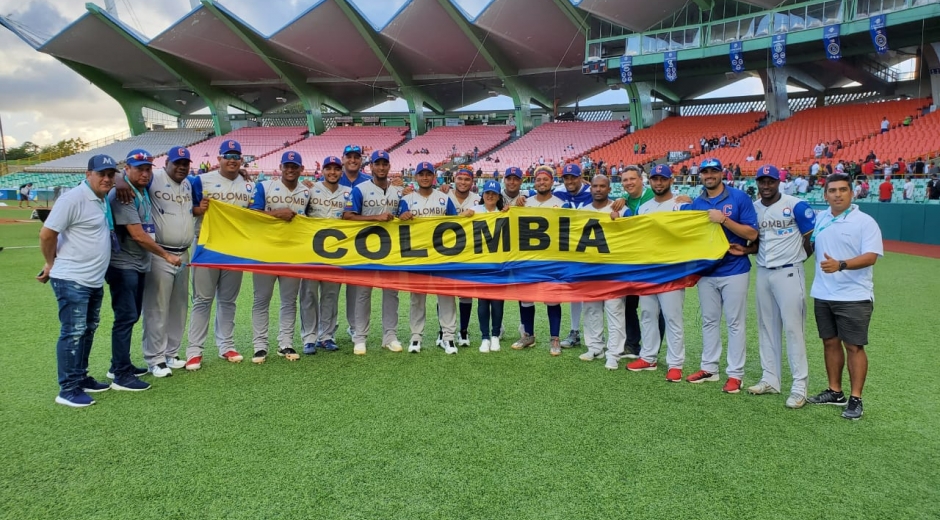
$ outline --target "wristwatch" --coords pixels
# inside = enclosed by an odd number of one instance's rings
[[[839,264],[839,271],[843,271],[843,270],[847,269],[847,262],[845,261],[840,261]]]

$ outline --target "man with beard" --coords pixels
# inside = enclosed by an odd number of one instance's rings
[[[316,354],[317,350],[335,351],[339,348],[335,341],[335,332],[338,326],[338,300],[340,284],[324,281],[303,279],[300,288],[300,308],[301,326],[304,345],[303,353],[307,355]],[[339,158],[332,155],[324,159],[322,170],[323,179],[310,186],[311,194],[305,216],[314,218],[343,219],[344,210],[350,199],[350,187],[339,185],[339,181],[343,173],[343,161]]]
[[[562,173],[563,186],[554,191],[554,195],[566,203],[573,209],[579,209],[593,203],[592,187],[582,180],[582,170],[577,164],[571,163],[564,166]],[[580,330],[582,306],[582,302],[571,302],[570,307],[570,322],[571,326],[568,336],[560,342],[561,348],[568,348],[580,346]]]
[[[510,167],[506,169],[504,176],[503,201],[505,207],[520,206],[525,206],[526,195],[520,191],[523,172],[517,167]]]
[[[293,346],[300,278],[254,273],[253,278],[254,297],[252,311],[252,322],[254,354],[252,358],[252,363],[261,364],[266,360],[268,347],[268,332],[270,301],[272,297],[275,283],[279,286],[280,302],[278,344],[277,354],[290,361],[295,361],[300,358]],[[301,155],[294,151],[287,151],[282,154],[280,169],[281,174],[279,179],[267,180],[256,184],[252,203],[249,208],[288,222],[296,216],[305,214],[310,198],[310,190],[298,181],[304,169]]]
[[[358,145],[348,145],[344,148],[343,155],[343,175],[340,177],[339,184],[341,186],[352,188],[360,184],[371,180],[370,176],[360,171],[362,166],[362,148]],[[345,304],[348,327],[347,330],[352,337],[352,329],[355,318],[355,305],[358,297],[356,293],[359,290],[359,286],[346,284],[346,300]]]
[[[472,208],[480,204],[480,196],[472,192],[473,182],[473,171],[468,167],[460,167],[454,175],[454,189],[449,191],[448,195],[459,213]],[[457,346],[470,346],[468,330],[472,312],[472,298],[459,297],[459,333],[457,337]],[[443,341],[440,333],[438,341]]]
[[[402,192],[401,187],[391,185],[389,177],[390,168],[389,153],[377,149],[371,156],[373,179],[359,184],[353,188],[344,208],[342,219],[356,221],[372,221],[383,222],[393,220],[398,213]],[[372,287],[356,286],[356,296],[352,325],[352,332],[354,347],[354,354],[363,356],[366,352],[366,341],[370,327]],[[392,352],[402,352],[402,346],[397,337],[399,300],[398,290],[382,289],[382,321],[383,335],[382,346]]]

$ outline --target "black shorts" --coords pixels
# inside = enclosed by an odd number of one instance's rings
[[[873,301],[858,301],[848,302],[814,299],[814,312],[820,339],[826,339],[837,337],[845,343],[860,346],[868,345],[868,334],[871,316],[873,311]]]
[[[19,196],[19,200],[22,201],[28,201],[28,196],[26,195],[20,194]]]

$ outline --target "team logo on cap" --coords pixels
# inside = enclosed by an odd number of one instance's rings
[[[289,152],[288,155],[288,159],[290,160],[294,160],[295,156],[294,152]]]
[[[230,149],[234,149],[235,147],[235,142],[230,140],[229,142],[228,140],[228,148]]]
[[[768,175],[770,174],[770,166],[765,166],[763,169],[763,174]]]

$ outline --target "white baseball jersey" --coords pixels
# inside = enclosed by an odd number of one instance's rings
[[[505,207],[511,207],[516,205],[519,198],[525,195],[521,189],[516,196],[511,197],[506,193],[505,188],[502,192],[502,196]]]
[[[342,215],[347,204],[350,198],[351,188],[344,186],[338,185],[336,190],[332,191],[322,182],[316,182],[311,189],[310,200],[306,212],[306,217],[342,219]]]
[[[538,201],[535,196],[527,198],[525,203],[525,207],[532,207],[555,208],[562,208],[567,207],[567,203],[566,203],[556,196],[552,195],[549,199],[543,202]]]
[[[595,212],[604,213],[608,215],[612,212],[613,202],[612,200],[608,200],[607,204],[601,208],[596,208],[592,203],[584,205],[578,208],[578,209],[587,211],[591,211]]]
[[[402,214],[409,211],[416,217],[420,217],[453,215],[457,215],[457,210],[455,206],[448,196],[439,190],[435,189],[429,196],[425,197],[420,194],[417,190],[403,197],[400,203],[399,209]]]
[[[352,190],[343,210],[365,216],[373,216],[388,213],[394,216],[399,216],[399,205],[402,198],[402,187],[389,185],[387,189],[380,188],[371,181],[358,184]]]
[[[233,180],[229,180],[218,171],[213,171],[204,174],[189,178],[193,192],[193,205],[198,206],[204,197],[216,202],[222,202],[244,208],[248,208],[251,203],[254,190],[254,182],[244,179],[241,175],[237,175]],[[203,216],[196,218],[195,232],[197,236],[202,223]]]
[[[148,188],[148,192],[152,205],[152,219],[155,226],[155,240],[158,244],[172,248],[184,248],[190,246],[194,238],[195,228],[194,219],[192,214],[193,204],[193,194],[191,182],[188,178],[179,183],[171,179],[164,169],[155,170]]]
[[[279,178],[256,183],[252,202],[249,207],[254,210],[269,211],[280,209],[289,209],[295,213],[301,215],[305,215],[310,198],[310,190],[299,181],[293,190],[287,187]]]
[[[754,202],[754,209],[758,216],[759,232],[759,245],[757,257],[758,266],[772,268],[790,264],[798,264],[806,260],[807,256],[803,246],[803,235],[808,232],[812,232],[815,226],[815,211],[805,202],[791,195],[781,194],[780,199],[769,207],[765,206],[760,199]]]
[[[642,204],[637,210],[638,215],[660,212],[679,211],[686,203],[680,203],[676,201],[675,196],[663,202],[657,202],[654,198]]]
[[[470,191],[462,203],[460,202],[456,196],[456,189],[452,189],[447,193],[450,199],[453,203],[458,212],[468,209],[471,209],[475,206],[481,203],[481,199],[479,195]]]

